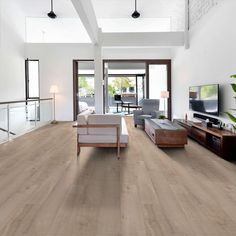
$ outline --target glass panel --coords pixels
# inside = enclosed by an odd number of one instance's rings
[[[39,97],[39,61],[33,61],[29,60],[28,63],[28,84],[29,88],[28,89],[29,93],[29,97]]]
[[[17,136],[27,132],[35,127],[35,106],[34,102],[28,102],[28,106],[24,103],[19,103],[10,105],[10,110],[9,115],[10,115],[9,119],[9,123],[10,131],[16,135]]]
[[[140,103],[144,97],[144,90],[145,92],[144,83],[144,77],[142,76],[137,76],[137,90],[138,104],[140,104]]]
[[[123,76],[119,77],[108,77],[108,100],[109,112],[120,112],[118,107],[122,101],[124,103],[136,104],[136,95],[137,97],[136,88],[136,77],[132,76],[124,77],[126,76]],[[120,110],[123,111],[123,109]]]
[[[104,80],[105,112],[108,113],[119,113],[126,114],[132,113],[132,111],[137,109],[138,102],[145,96],[144,91],[144,81],[146,70],[146,64],[143,62],[122,62],[118,61],[114,62],[105,63],[104,68]]]
[[[78,72],[78,87],[79,85],[78,92],[78,97],[79,103],[78,108],[79,112],[81,112],[89,108],[94,109],[95,105],[95,90],[94,71],[94,62],[92,61],[79,61],[78,64],[79,71]]]
[[[167,91],[167,65],[163,65],[151,64],[149,66],[149,98],[152,99],[160,99],[160,111],[164,111],[164,109],[166,113],[164,114],[167,114],[167,103],[166,99],[162,98],[161,97],[161,91]]]
[[[53,115],[52,110],[52,102],[54,101],[50,100],[52,101],[40,101],[38,108],[38,114],[39,114],[37,122],[37,126],[42,126],[51,122],[53,118],[52,115]]]
[[[7,105],[0,105],[0,143],[4,142],[8,140],[7,125]]]
[[[40,126],[46,125],[52,121],[52,100],[45,100],[40,102],[36,101],[27,101],[29,102],[10,104],[9,107],[9,139],[12,139],[27,132],[36,128]],[[7,105],[0,105],[0,143],[4,142],[8,140],[8,115]]]

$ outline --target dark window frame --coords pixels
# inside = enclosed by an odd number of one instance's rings
[[[94,62],[94,59],[74,59],[73,62],[73,120],[75,121],[77,120],[78,108],[78,97],[77,95],[79,91],[78,90],[78,78],[79,74],[78,72],[79,66],[79,62],[87,62],[91,61]]]
[[[167,107],[168,105],[168,119],[172,120],[172,106],[171,99],[172,101],[171,79],[172,81],[171,74],[171,59],[104,59],[103,62],[103,78],[105,78],[105,64],[111,62],[109,63],[124,62],[133,62],[131,63],[141,62],[145,63],[146,67],[146,97],[149,98],[149,65],[152,64],[158,64],[162,65],[163,64],[167,66],[167,89],[169,92],[169,97]],[[103,84],[103,111],[105,114],[105,88]]]
[[[40,64],[39,59],[28,59],[28,57],[25,61],[25,96],[26,100],[35,99],[39,99],[40,97]],[[37,61],[38,63],[38,79],[39,89],[38,87],[39,91],[37,92],[39,92],[39,96],[37,97],[30,97],[29,94],[29,66],[28,62],[31,61]]]

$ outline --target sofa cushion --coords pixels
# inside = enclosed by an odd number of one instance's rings
[[[113,115],[96,114],[92,115],[89,115],[87,121],[88,124],[117,124],[121,125],[121,119],[122,117],[118,115]],[[116,135],[116,129],[114,128],[88,128],[88,134],[97,135]],[[120,132],[122,132],[122,128],[121,126]]]
[[[79,138],[79,142],[82,143],[116,143],[117,141],[117,137],[114,135],[98,135],[92,134],[94,135],[80,135]],[[121,135],[120,136],[120,143],[124,143],[127,144],[128,142],[128,134],[123,134]]]

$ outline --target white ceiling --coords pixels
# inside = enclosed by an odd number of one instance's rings
[[[134,0],[91,0],[93,4],[95,13],[99,23],[105,20],[98,20],[101,19],[111,19],[111,25],[113,20],[115,21],[118,19],[127,20],[127,24],[130,24],[130,27],[132,27],[132,21],[138,21],[140,22],[139,30],[139,31],[144,32],[146,31],[145,26],[144,20],[149,21],[146,19],[169,18],[171,22],[170,25],[171,31],[176,31],[183,30],[184,24],[184,18],[185,0],[137,0],[137,9],[141,15],[139,19],[132,20],[131,16],[131,15],[134,10]],[[98,25],[103,29],[103,24],[101,23]],[[160,31],[157,27],[155,31]],[[113,28],[115,27],[113,24]]]
[[[50,0],[20,0],[18,3],[24,13],[26,17],[26,42],[31,43],[92,43],[77,13],[72,4],[71,0],[54,0],[54,11],[58,17],[55,19],[51,19],[47,17],[47,14],[50,10]]]
[[[184,8],[185,0],[137,0],[137,10],[141,13],[141,17],[146,18],[172,17],[176,15],[182,14],[184,12]],[[131,15],[134,10],[134,0],[90,0],[92,1],[97,18],[127,18]]]
[[[133,19],[131,15],[134,9],[134,0],[91,0],[97,20],[99,26],[103,32],[158,32],[179,31],[183,31],[184,27],[184,6],[185,0],[137,0],[137,10],[141,13],[141,17],[138,19]],[[44,37],[44,42],[48,42],[45,38],[45,33],[43,37],[41,32],[46,32],[50,42],[55,42],[59,39],[64,42],[76,42],[81,43],[80,39],[83,39],[83,42],[90,42],[92,41],[87,41],[88,35],[82,24],[78,15],[71,1],[72,0],[54,0],[54,11],[58,17],[56,20],[52,20],[47,17],[47,14],[50,10],[50,0],[14,0],[22,9],[27,19],[27,24],[32,26],[34,25],[29,23],[31,19],[38,28],[31,27],[30,31],[27,31],[27,39],[34,39],[30,42],[41,42]],[[74,23],[69,28],[68,25],[69,20],[63,25],[63,19],[71,19],[75,19]],[[55,31],[50,30],[51,35],[49,38],[49,28],[52,28],[52,23],[56,24]],[[63,37],[67,31],[67,37]],[[41,19],[45,17],[45,21]],[[73,33],[75,38],[73,40]]]
[[[19,0],[19,6],[20,6],[27,17],[47,17],[47,13],[51,10],[50,9],[51,0]],[[57,17],[68,18],[73,18],[73,17],[77,18],[79,16],[78,15],[73,6],[71,2],[71,0],[54,0],[54,12],[59,16]]]

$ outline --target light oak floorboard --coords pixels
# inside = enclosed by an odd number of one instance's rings
[[[76,155],[76,129],[72,129],[72,123],[61,123],[44,127],[16,139],[6,144],[0,145],[0,236],[163,236],[235,236],[236,228],[236,165],[218,157],[195,142],[189,139],[185,148],[170,148],[160,149],[155,146],[141,128],[134,128],[132,117],[126,117],[129,133],[129,147],[121,150],[121,159],[117,161],[115,148],[82,148],[78,161]]]

